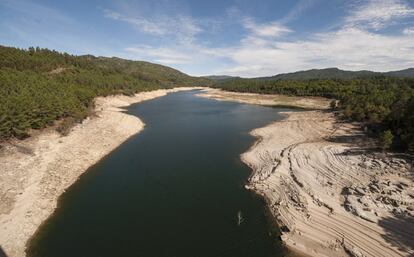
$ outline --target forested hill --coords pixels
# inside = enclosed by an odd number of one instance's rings
[[[215,81],[222,81],[227,80],[241,78],[239,77],[230,76],[224,75],[212,75],[208,76],[202,76],[205,78]]]
[[[344,118],[356,121],[364,122],[371,131],[379,137],[383,148],[387,148],[391,146],[407,151],[414,152],[414,79],[410,78],[398,78],[392,77],[380,76],[374,77],[347,79],[319,79],[275,80],[253,79],[238,79],[226,80],[215,84],[216,87],[231,91],[246,92],[266,94],[280,94],[302,96],[321,96],[339,100],[339,103],[332,101],[332,108],[338,110]]]
[[[383,75],[395,77],[399,77],[414,78],[414,68],[409,68],[407,69],[398,71],[394,71],[383,73]]]
[[[270,80],[298,80],[321,79],[351,79],[366,78],[382,76],[391,77],[401,77],[414,78],[414,68],[407,69],[399,71],[383,72],[384,73],[364,70],[360,71],[351,71],[341,70],[337,68],[328,68],[324,69],[314,69],[289,73],[279,74],[274,76],[257,78],[257,79]]]
[[[0,46],[0,141],[12,137],[25,138],[30,128],[39,129],[53,124],[57,120],[61,120],[59,130],[63,131],[72,124],[85,118],[93,106],[93,99],[98,96],[105,96],[113,94],[125,94],[130,95],[141,91],[179,86],[190,86],[209,85],[210,79],[192,77],[171,68],[146,62],[125,60],[118,58],[95,57],[90,55],[82,56],[76,56],[40,48],[19,49],[10,47]]]

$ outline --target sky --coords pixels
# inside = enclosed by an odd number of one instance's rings
[[[86,54],[148,61],[172,67],[191,75],[229,75],[247,77],[270,76],[276,74],[316,68],[337,67],[341,69],[352,70],[390,71],[414,67],[414,0],[219,0],[73,0],[69,1],[57,0],[0,0],[0,44],[22,48],[37,46],[78,55]]]

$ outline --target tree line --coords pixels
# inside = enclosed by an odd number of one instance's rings
[[[345,79],[319,79],[297,80],[275,80],[253,79],[234,79],[216,83],[215,87],[231,91],[256,93],[265,94],[280,94],[296,96],[321,96],[339,100],[339,102],[333,101],[331,107],[339,111],[345,119],[362,122],[366,123],[370,131],[380,138],[384,144],[384,148],[391,146],[401,149],[405,151],[414,152],[414,79],[410,78],[398,78],[383,76],[374,76],[367,78]]]
[[[95,57],[90,55],[76,56],[47,49],[37,48],[22,49],[0,46],[0,141],[13,137],[22,138],[29,136],[30,129],[40,129],[60,121],[58,130],[64,133],[66,129],[88,116],[93,108],[93,99],[98,96],[121,94],[131,95],[142,91],[179,86],[212,86],[231,91],[267,94],[273,93],[300,96],[320,96],[340,100],[332,102],[332,107],[339,111],[345,119],[367,123],[368,128],[384,142],[384,148],[391,144],[406,151],[414,152],[414,79],[380,76],[346,79],[299,79],[281,80],[232,78],[217,82],[204,78],[192,77],[171,68],[146,62],[125,60],[118,58]]]
[[[208,79],[197,78],[189,76],[171,68],[146,62],[131,61],[115,58],[94,57],[90,55],[84,56],[76,56],[40,48],[19,49],[10,47],[0,46],[0,141],[13,137],[22,138],[29,136],[29,129],[40,129],[53,124],[58,119],[64,127],[70,127],[73,123],[78,122],[85,118],[93,108],[93,99],[98,96],[106,96],[116,94],[122,94],[131,95],[142,91],[179,86],[204,85],[209,83]]]

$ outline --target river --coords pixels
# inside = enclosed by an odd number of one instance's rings
[[[255,139],[249,135],[249,131],[282,118],[279,112],[287,109],[266,107],[219,101],[197,97],[195,91],[175,93],[131,106],[126,110],[129,114],[139,116],[146,124],[145,130],[131,138],[91,168],[60,197],[58,209],[40,228],[28,246],[28,255],[32,257],[112,257],[116,256],[157,257],[271,257],[282,256],[283,249],[277,237],[269,235],[275,232],[270,226],[263,200],[243,187],[251,171],[238,157],[253,144]],[[243,220],[238,225],[238,212]]]

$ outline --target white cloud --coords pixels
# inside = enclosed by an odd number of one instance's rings
[[[410,28],[406,28],[403,30],[403,34],[408,35],[414,35],[414,27],[408,27]]]
[[[158,63],[169,64],[180,64],[189,63],[192,59],[191,55],[185,52],[180,51],[175,49],[163,47],[155,47],[144,45],[140,46],[129,47],[124,50],[135,55],[141,58],[145,59],[149,59],[153,61]]]
[[[134,26],[138,30],[142,32],[150,34],[156,36],[171,36],[176,38],[181,41],[192,41],[194,36],[204,30],[199,26],[195,20],[190,17],[179,15],[175,17],[163,16],[156,17],[151,19],[143,17],[133,17],[127,16],[111,10],[105,9],[103,11],[105,17],[111,19],[128,23]]]
[[[359,27],[372,29],[377,30],[381,29],[387,26],[394,21],[400,19],[409,17],[414,16],[414,9],[410,7],[407,3],[399,0],[369,0],[359,4],[355,5],[350,14],[346,19],[349,26],[355,26]]]
[[[276,22],[272,22],[263,24],[258,24],[254,22],[251,18],[245,18],[243,21],[243,26],[253,34],[257,36],[268,37],[278,37],[282,35],[293,31],[290,29]]]
[[[115,20],[122,21],[129,23],[135,26],[144,32],[152,34],[160,35],[164,35],[169,31],[161,24],[157,24],[146,19],[142,18],[133,18],[124,16],[119,13],[112,11],[108,10],[104,10],[105,17],[108,18]]]
[[[225,74],[247,76],[265,76],[285,72],[290,72],[304,69],[334,67],[338,67],[343,69],[356,70],[365,69],[381,71],[410,67],[414,65],[414,35],[394,36],[388,36],[371,33],[360,29],[352,28],[344,28],[335,32],[325,33],[319,34],[308,40],[290,42],[269,40],[265,42],[262,41],[257,44],[253,40],[229,51],[231,53],[228,57],[234,61],[235,65],[220,73]]]
[[[286,16],[281,19],[280,22],[281,23],[287,23],[297,19],[301,14],[307,10],[315,5],[320,0],[300,0],[286,15]]]
[[[144,46],[125,49],[130,53],[134,53],[138,57],[168,65],[183,64],[190,66],[200,66],[207,61],[215,63],[216,68],[201,70],[196,74],[222,74],[248,77],[267,76],[285,72],[291,72],[299,70],[317,68],[336,67],[349,70],[359,70],[363,69],[381,71],[396,70],[414,66],[414,34],[388,35],[383,35],[356,28],[345,27],[337,31],[318,34],[307,40],[293,41],[276,40],[266,37],[258,37],[253,34],[246,36],[238,45],[220,48],[206,47],[195,43],[186,47],[175,46],[169,47],[156,47]],[[222,65],[222,60],[227,60],[227,65]]]
[[[239,23],[246,32],[240,40],[225,47],[212,47],[199,40],[194,36],[206,32],[201,28],[208,28],[205,24],[188,17],[188,21],[181,24],[172,21],[173,26],[167,25],[162,21],[154,22],[161,31],[152,33],[160,36],[169,35],[169,31],[180,31],[184,35],[190,35],[191,40],[175,42],[167,45],[157,46],[150,46],[140,45],[126,48],[125,52],[131,55],[136,59],[143,59],[173,66],[193,74],[218,74],[235,75],[245,77],[267,76],[285,72],[316,68],[336,67],[349,70],[369,70],[382,71],[402,69],[414,66],[414,27],[400,28],[403,33],[388,35],[380,32],[381,29],[393,24],[406,17],[414,16],[414,10],[408,5],[403,2],[394,0],[370,0],[353,7],[346,17],[341,20],[342,24],[329,31],[320,32],[308,37],[294,40],[290,40],[284,36],[290,33],[295,37],[294,30],[277,22],[257,23],[251,18],[242,16],[234,10],[230,13]]]
[[[401,69],[414,66],[414,28],[407,28],[403,30],[403,34],[391,35],[381,34],[376,31],[394,23],[403,18],[414,16],[414,10],[407,4],[401,1],[391,0],[370,0],[353,7],[341,26],[334,31],[322,32],[305,39],[293,41],[263,37],[252,29],[250,34],[241,40],[239,45],[221,52],[228,53],[227,57],[235,64],[218,73],[225,74],[251,77],[258,76],[266,76],[284,72],[291,72],[304,69],[334,67],[351,70],[359,70],[363,69],[381,71]]]

